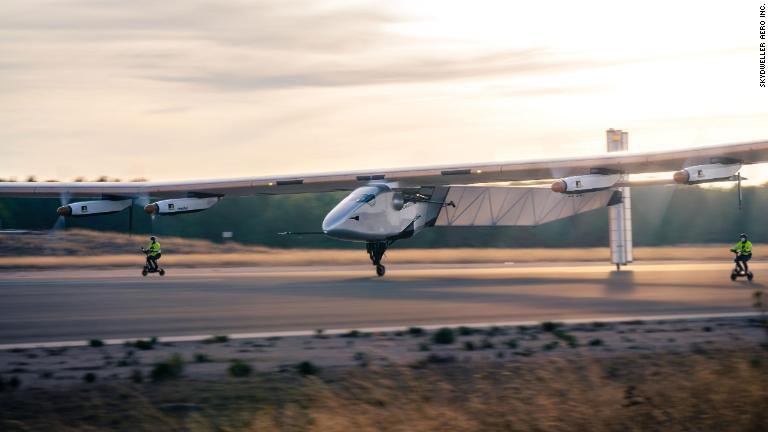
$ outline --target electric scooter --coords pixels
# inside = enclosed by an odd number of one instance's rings
[[[734,281],[738,278],[741,277],[745,277],[750,281],[754,280],[753,279],[753,274],[750,270],[746,272],[739,267],[738,264],[736,264],[730,276],[731,280]],[[736,256],[740,256],[740,252],[735,252]]]
[[[157,273],[161,276],[165,276],[165,270],[161,267],[158,266],[157,270],[151,268],[148,261],[146,261],[144,266],[142,270],[142,276],[146,277],[148,273]],[[144,248],[141,249],[144,254],[148,256],[149,254],[149,250],[148,250]]]

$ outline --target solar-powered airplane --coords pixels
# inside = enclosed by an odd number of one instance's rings
[[[643,152],[621,151],[593,156],[376,170],[277,177],[255,177],[213,180],[119,183],[115,182],[81,183],[0,183],[0,197],[61,197],[64,202],[76,197],[91,200],[67,203],[56,210],[62,217],[83,217],[121,212],[135,204],[144,204],[145,213],[163,216],[205,211],[227,196],[270,195],[346,191],[352,192],[328,213],[322,223],[322,233],[335,239],[365,243],[368,254],[380,277],[386,272],[381,257],[395,241],[409,238],[424,229],[435,226],[533,226],[601,208],[623,204],[622,192],[632,184],[629,174],[670,173],[662,183],[694,185],[707,182],[740,181],[739,171],[743,165],[768,162],[768,141],[663,151]],[[524,182],[550,180],[549,187]]]

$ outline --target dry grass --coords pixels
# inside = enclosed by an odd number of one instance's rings
[[[206,382],[189,380],[132,386],[85,386],[63,390],[33,390],[0,393],[0,430],[58,431],[125,430],[261,431],[270,430],[299,431],[528,431],[759,431],[768,429],[768,359],[764,350],[746,347],[741,349],[679,354],[630,354],[605,358],[566,358],[548,357],[546,361],[477,362],[417,367],[352,368],[327,371],[316,377],[301,378],[295,373],[262,374],[254,377]]]
[[[99,232],[83,230],[73,230],[51,235],[0,235],[0,269],[37,268],[92,268],[136,266],[144,262],[139,250],[145,240],[143,236],[130,238],[124,234]],[[306,265],[352,265],[369,263],[361,244],[360,250],[322,249],[275,249],[231,243],[224,245],[207,241],[165,237],[161,241],[164,252],[162,261],[165,266],[279,266]],[[581,261],[604,262],[609,260],[608,247],[594,248],[531,249],[513,248],[503,249],[493,248],[481,249],[471,248],[449,249],[400,249],[396,247],[387,252],[385,261],[392,264],[411,263],[437,263],[566,262]],[[699,245],[695,246],[646,247],[634,248],[635,260],[687,260],[691,259],[721,261],[729,258],[728,252],[729,245]]]

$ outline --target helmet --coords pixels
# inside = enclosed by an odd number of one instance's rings
[[[747,240],[748,238],[747,234],[745,233],[741,233],[739,236],[740,240],[741,239]]]
[[[150,238],[151,241],[155,241],[156,239],[156,237],[152,236]]]

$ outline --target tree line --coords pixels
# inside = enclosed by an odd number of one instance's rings
[[[346,192],[273,196],[227,197],[211,209],[194,214],[149,218],[138,205],[132,207],[133,233],[175,236],[222,241],[222,232],[232,232],[234,241],[275,247],[328,248],[361,247],[352,243],[336,241],[320,235],[280,236],[276,234],[285,231],[320,231],[322,219],[346,194]],[[768,238],[768,227],[762,222],[768,211],[768,190],[758,187],[743,188],[743,207],[739,211],[736,191],[685,186],[651,186],[632,190],[634,244],[640,246],[735,242],[738,232],[749,232],[756,243]],[[412,239],[398,243],[398,247],[545,247],[603,246],[608,244],[608,210],[602,209],[536,227],[437,227],[425,230]],[[23,198],[2,198],[0,202],[0,226],[5,229],[47,230],[57,223],[56,209],[60,204],[59,199]],[[67,219],[67,227],[123,232],[128,232],[129,213],[125,211],[118,214]]]

